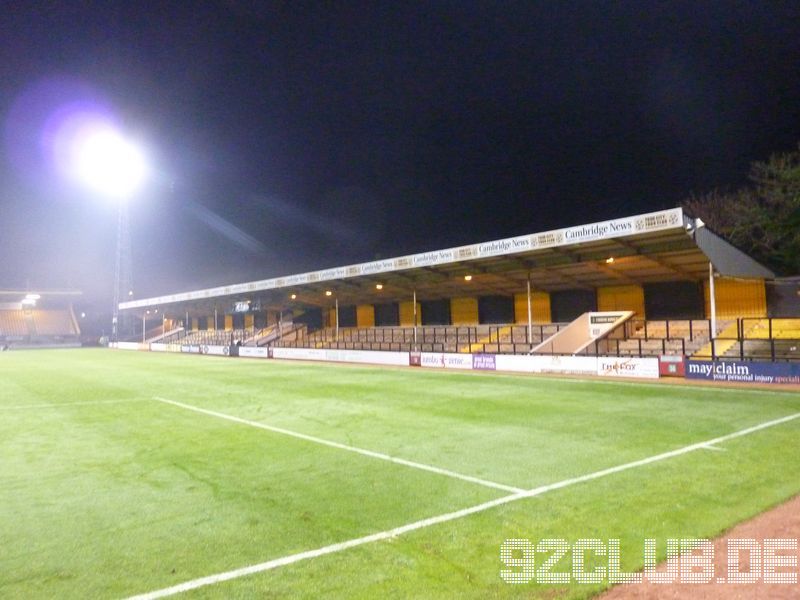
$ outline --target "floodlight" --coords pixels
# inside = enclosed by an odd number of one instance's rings
[[[30,293],[25,296],[26,301],[27,300],[34,300],[34,301],[39,299],[42,297],[38,294],[32,293]]]
[[[465,275],[464,278],[465,281],[471,281],[472,279],[472,275]]]
[[[88,127],[78,133],[72,141],[69,156],[70,168],[74,176],[86,186],[103,195],[115,199],[126,199],[133,195],[141,186],[146,178],[148,171],[147,161],[142,150],[126,139],[109,125],[98,125],[94,127]]]

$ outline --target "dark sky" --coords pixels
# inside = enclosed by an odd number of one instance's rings
[[[260,278],[491,239],[675,206],[690,193],[742,185],[749,162],[795,147],[800,138],[800,2],[494,2],[267,2],[220,0],[208,2],[3,2],[0,24],[0,288],[74,286],[91,298],[110,299],[116,234],[115,208],[63,179],[46,158],[42,131],[64,105],[89,102],[113,112],[125,131],[143,141],[158,172],[131,206],[134,290],[139,297]]]

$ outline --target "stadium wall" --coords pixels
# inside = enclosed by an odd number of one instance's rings
[[[679,319],[700,319],[705,318],[705,313],[702,283],[698,281],[671,281],[646,284],[643,287],[644,291],[645,311],[648,318],[656,320]]]
[[[358,305],[356,308],[356,323],[357,327],[375,327],[375,307],[372,305]]]
[[[374,307],[375,326],[399,326],[400,322],[399,303],[375,304]]]
[[[597,289],[597,305],[598,311],[633,311],[638,318],[646,318],[644,288],[639,285],[623,285],[615,286],[601,287]]]
[[[767,305],[765,284],[763,280],[742,280],[718,278],[715,282],[716,315],[718,319],[735,319],[745,317],[757,317],[762,318],[767,316]],[[705,314],[708,319],[711,315],[710,306],[709,284],[705,281],[704,288]]]
[[[451,305],[448,299],[425,301],[421,302],[422,310],[421,315],[418,322],[424,325],[450,325],[452,320],[451,309]]]
[[[534,324],[571,321],[585,311],[633,310],[637,318],[666,319],[710,318],[708,282],[675,281],[655,284],[606,286],[593,289],[578,289],[553,292],[535,291],[531,293],[531,317]],[[509,296],[464,296],[417,302],[417,325],[456,325],[500,324],[499,314],[509,314],[505,323],[527,324],[528,320],[527,293],[522,292]],[[726,320],[747,317],[763,318],[772,315],[792,316],[788,301],[774,293],[768,296],[764,281],[718,278],[715,283],[717,318]],[[414,326],[413,305],[411,301],[378,305],[364,304],[339,307],[339,325],[343,327]],[[261,322],[277,322],[278,313],[224,315],[224,329],[228,332],[237,326],[246,328],[259,327]],[[214,329],[213,316],[202,318],[193,317],[190,321],[190,330]],[[335,307],[322,308],[323,326],[334,327],[336,323]],[[780,309],[773,309],[773,305],[780,305]]]
[[[770,317],[786,317],[790,318],[800,315],[800,278],[787,278],[776,280],[766,287],[768,312]]]
[[[492,296],[484,296],[478,297],[478,319],[480,324],[492,324],[506,325],[515,321],[515,309],[513,296],[494,295]]]
[[[474,297],[455,297],[450,300],[450,325],[477,325],[479,320],[478,305],[478,300]]]
[[[536,291],[531,293],[531,304],[532,322],[536,324],[547,324],[552,322],[551,315],[551,298],[549,293],[545,292]],[[527,324],[528,320],[527,307],[527,293],[519,293],[514,295],[514,306],[515,322],[518,324]]]
[[[405,327],[414,326],[414,306],[412,301],[407,301],[399,303],[399,325]],[[421,324],[422,308],[421,303],[417,302],[417,323]]]
[[[585,312],[593,312],[597,311],[597,295],[595,289],[575,289],[562,291],[551,293],[551,315],[554,322],[571,322]]]

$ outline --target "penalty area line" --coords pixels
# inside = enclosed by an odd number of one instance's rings
[[[169,587],[128,598],[127,600],[154,600],[211,585],[278,568],[305,560],[343,551],[347,549],[379,541],[390,539],[404,534],[478,513],[519,500],[539,496],[548,492],[672,458],[772,427],[800,418],[800,412],[763,423],[722,436],[635,461],[626,463],[577,477],[519,492],[456,511],[424,519],[384,531],[310,550],[274,559],[261,563],[188,581]]]
[[[329,440],[258,422],[211,410],[206,409],[156,396],[154,400],[198,413],[288,436],[309,442],[351,452],[361,455],[428,472],[449,477],[495,489],[514,493],[523,492],[523,489],[448,470],[443,468],[416,462],[369,450]]]

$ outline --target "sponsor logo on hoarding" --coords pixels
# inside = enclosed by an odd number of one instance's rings
[[[637,364],[630,359],[620,359],[614,360],[600,359],[599,366],[599,370],[605,373],[611,372],[618,373],[629,373],[637,370]]]
[[[472,355],[468,354],[440,353],[429,353],[423,352],[421,359],[421,366],[426,367],[465,369],[469,370],[473,368]]]
[[[741,382],[779,384],[795,384],[800,383],[800,364],[788,363],[782,363],[727,361],[705,361],[689,360],[686,364],[686,377],[692,379],[704,379],[716,381]]]
[[[230,353],[230,348],[227,346],[209,345],[199,346],[199,351],[201,354],[223,356],[228,356]]]
[[[239,356],[243,357],[256,358],[268,358],[268,349],[260,347],[249,347],[243,346],[239,348]]]
[[[496,370],[496,364],[495,355],[489,354],[473,354],[473,359],[472,368],[476,370]]]
[[[453,251],[449,249],[445,250],[433,251],[415,255],[413,257],[414,264],[419,266],[437,264],[449,262],[453,261]]]
[[[613,235],[626,234],[633,232],[633,222],[629,219],[618,221],[610,221],[589,225],[565,229],[564,234],[565,239],[570,242],[578,242],[582,241],[608,237]]]
[[[504,254],[527,250],[531,248],[531,241],[530,236],[522,237],[499,240],[480,244],[478,246],[478,252],[480,256],[487,256],[499,254]]]
[[[657,358],[625,358],[599,357],[597,374],[602,376],[623,377],[652,378],[659,378],[659,363]]]
[[[421,366],[426,367],[445,367],[444,359],[444,355],[435,353],[422,353],[421,358]]]

